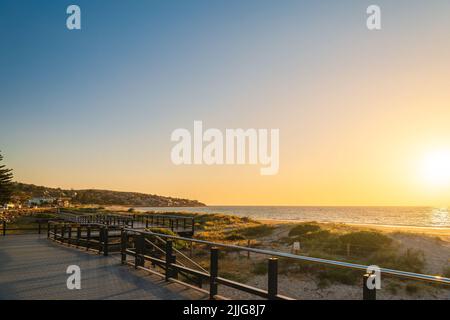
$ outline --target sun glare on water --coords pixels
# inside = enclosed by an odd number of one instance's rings
[[[437,150],[427,153],[423,160],[423,166],[422,170],[424,179],[430,186],[438,187],[436,186],[450,186],[450,150]]]

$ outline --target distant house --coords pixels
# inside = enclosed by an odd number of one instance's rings
[[[28,204],[30,207],[39,205],[52,204],[54,203],[56,199],[54,198],[49,198],[39,197],[35,197],[37,198],[33,198],[29,200],[28,199]]]
[[[56,200],[56,203],[59,208],[60,207],[68,207],[70,206],[70,202],[71,198],[67,197],[61,197]]]
[[[15,204],[11,203],[7,203],[3,205],[3,209],[7,209],[6,210],[10,209],[14,209],[16,206]]]

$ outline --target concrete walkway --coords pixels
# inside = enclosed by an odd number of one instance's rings
[[[199,292],[174,283],[167,283],[158,276],[150,275],[144,271],[138,271],[131,267],[121,265],[118,255],[106,257],[94,253],[67,247],[54,243],[46,238],[46,235],[13,235],[0,238],[0,299],[47,299],[51,300],[62,299],[167,299],[205,299],[205,295]],[[66,270],[69,265],[78,265],[81,269],[81,290],[69,290],[66,285],[67,277]]]

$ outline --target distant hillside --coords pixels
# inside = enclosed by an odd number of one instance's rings
[[[15,182],[14,185],[13,197],[23,202],[34,197],[71,198],[71,203],[76,204],[120,205],[131,206],[173,207],[177,206],[182,207],[204,206],[206,205],[196,200],[182,199],[134,192],[124,192],[105,190],[90,189],[86,190],[67,190],[59,188],[51,188]]]

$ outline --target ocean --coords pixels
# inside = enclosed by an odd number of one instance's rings
[[[267,219],[307,221],[365,224],[388,225],[406,226],[427,227],[450,227],[450,212],[449,208],[415,207],[331,207],[309,206],[208,206],[206,207],[174,207],[170,208],[152,207],[140,207],[135,209],[139,211],[176,212],[213,213],[231,214],[239,216],[245,216],[258,219]]]

